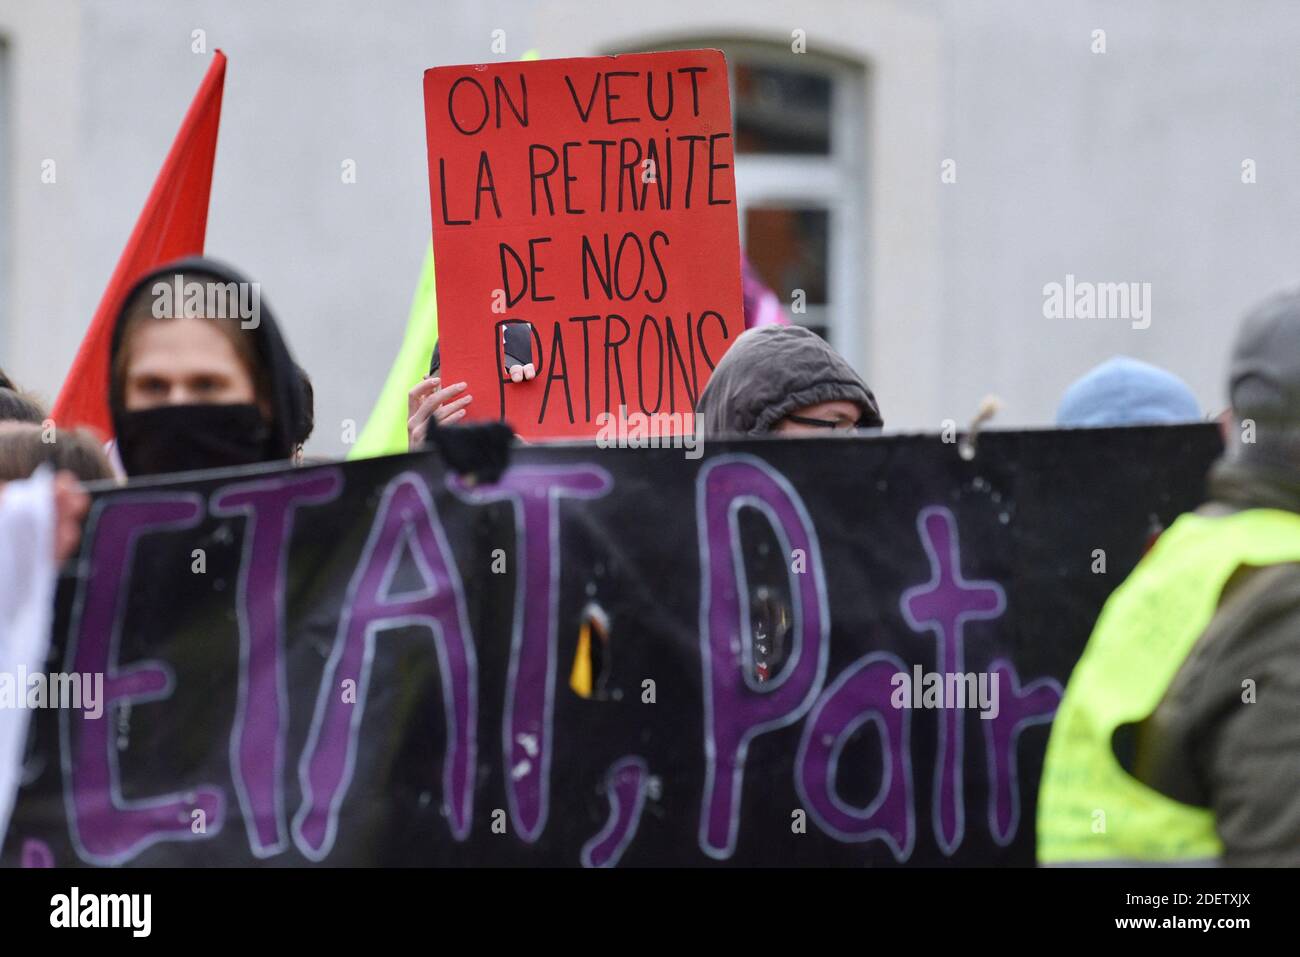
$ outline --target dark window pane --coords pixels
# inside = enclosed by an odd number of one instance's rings
[[[829,215],[827,210],[819,208],[750,207],[745,210],[746,255],[763,280],[789,309],[795,290],[804,290],[806,306],[822,306],[827,304],[827,278]]]
[[[796,154],[828,155],[831,150],[831,79],[822,74],[740,61],[734,67],[735,88],[733,105],[736,127],[736,148],[738,153]]]

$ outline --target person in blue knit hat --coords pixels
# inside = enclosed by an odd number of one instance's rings
[[[1201,421],[1203,416],[1194,394],[1180,378],[1151,364],[1125,356],[1116,356],[1095,367],[1068,387],[1062,397],[1058,410],[1056,424],[1061,427],[1094,427],[1184,423]]]

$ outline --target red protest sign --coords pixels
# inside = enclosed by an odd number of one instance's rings
[[[718,50],[699,50],[622,56],[442,67],[425,71],[424,92],[443,378],[469,383],[471,420],[503,419],[528,438],[593,437],[625,405],[627,414],[674,416],[660,421],[673,432],[677,415],[689,414],[712,369],[743,326],[731,121],[725,59]],[[511,384],[501,342],[508,333],[513,356],[528,344],[538,373],[535,380]]]

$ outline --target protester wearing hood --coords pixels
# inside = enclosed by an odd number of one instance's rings
[[[226,265],[207,258],[191,258],[163,266],[139,279],[125,298],[113,332],[109,404],[121,462],[129,477],[293,459],[306,421],[304,383],[257,284]]]
[[[1226,452],[1209,473],[1210,503],[1174,522],[1107,603],[1070,681],[1052,728],[1038,803],[1038,851],[1043,863],[1220,862],[1229,865],[1300,865],[1300,290],[1274,296],[1246,317],[1234,347],[1229,382],[1233,421]],[[1097,809],[1105,809],[1106,827],[1097,827]]]
[[[1201,411],[1193,392],[1180,378],[1156,366],[1125,356],[1116,356],[1096,366],[1069,386],[1063,395],[1057,413],[1057,425],[1061,427],[1090,427],[1188,423],[1202,421]]]
[[[821,338],[804,327],[769,325],[744,331],[718,363],[699,399],[696,411],[696,424],[701,436],[815,435],[837,430],[880,427],[883,423],[874,395],[852,367]]]

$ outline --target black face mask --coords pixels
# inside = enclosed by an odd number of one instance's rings
[[[190,404],[186,405],[166,405],[146,410],[120,412],[117,417],[117,444],[120,457],[127,474],[132,477],[251,464],[271,460],[269,452],[270,429],[257,406],[250,404]]]

